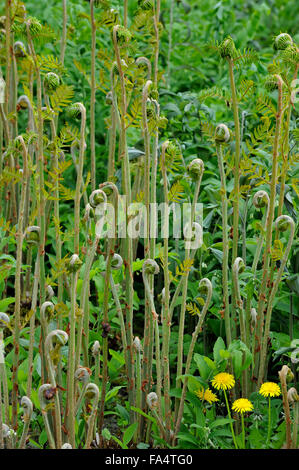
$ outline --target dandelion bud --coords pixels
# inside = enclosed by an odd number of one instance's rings
[[[256,208],[260,208],[268,206],[269,202],[269,197],[266,191],[261,190],[257,192],[256,192],[253,199],[253,203]]]
[[[289,45],[293,45],[293,40],[291,36],[289,34],[285,33],[282,33],[280,34],[274,38],[274,49],[277,50],[285,50]]]
[[[198,181],[201,177],[203,173],[204,169],[204,164],[202,160],[197,158],[193,160],[192,161],[189,165],[188,164],[187,171],[189,175],[192,179],[194,181]]]
[[[14,44],[13,48],[14,50],[14,55],[17,57],[25,57],[26,55],[26,49],[24,43],[20,41],[16,41]]]
[[[7,327],[8,325],[9,327],[10,320],[9,316],[5,313],[4,312],[0,312],[0,329],[3,329]]]
[[[47,73],[44,79],[44,86],[46,91],[48,92],[52,92],[56,90],[60,84],[60,80],[59,76],[56,73],[50,72],[48,73]]]
[[[73,254],[70,259],[67,263],[66,268],[68,273],[74,273],[78,271],[81,267],[83,263],[77,254]]]
[[[149,407],[150,408],[152,409],[157,407],[158,403],[158,397],[156,393],[154,392],[150,392],[147,396],[147,403]]]
[[[220,54],[222,58],[229,58],[234,59],[232,58],[236,57],[237,53],[233,39],[229,36],[224,40],[223,40],[219,47],[220,49]]]
[[[142,348],[140,339],[138,339],[140,338],[136,336],[134,339],[133,344],[137,352],[141,352]]]
[[[296,388],[293,387],[289,389],[287,393],[287,397],[290,404],[293,404],[295,402],[299,402],[299,396],[297,391]]]
[[[276,228],[281,232],[285,232],[290,226],[293,222],[292,218],[286,215],[282,215],[276,219],[275,224]]]
[[[26,240],[29,245],[36,245],[39,243],[40,239],[40,227],[38,226],[29,226],[31,227],[27,227],[25,234]]]
[[[225,143],[229,142],[230,138],[230,133],[228,127],[224,124],[220,124],[216,127],[215,134],[215,141],[219,143]]]

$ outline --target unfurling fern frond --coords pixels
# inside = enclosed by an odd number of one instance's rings
[[[248,49],[244,49],[243,52],[239,50],[237,52],[237,56],[238,57],[234,58],[234,63],[237,68],[244,67],[242,66],[250,65],[253,63],[257,63],[259,60],[257,52],[249,48]]]
[[[239,101],[241,101],[245,98],[249,96],[254,92],[255,86],[254,82],[252,80],[242,79],[239,88]]]
[[[195,315],[200,315],[200,313],[201,313],[199,308],[197,307],[195,303],[194,303],[191,302],[186,304],[186,309],[188,313],[194,316]]]
[[[201,132],[203,136],[207,137],[210,141],[214,142],[215,138],[215,133],[216,127],[213,123],[209,122],[202,122],[201,125]]]
[[[230,97],[227,91],[223,89],[216,86],[215,86],[208,89],[202,90],[198,93],[197,97],[200,102],[204,101],[210,98],[217,98],[222,100],[226,100],[230,99]]]
[[[66,73],[66,69],[65,68],[58,59],[58,58],[53,55],[41,56],[37,55],[37,62],[41,72],[47,73],[50,72],[54,72],[58,74],[58,75],[62,75]]]
[[[184,163],[183,162],[183,157],[180,149],[176,143],[174,142],[169,142],[168,146],[165,153],[165,162],[166,170],[171,173],[179,172],[183,167]],[[161,169],[161,164],[160,166],[160,171]]]
[[[259,97],[256,103],[256,111],[261,114],[266,115],[270,118],[274,117],[276,113],[276,111],[275,107],[271,101],[267,96],[261,96],[263,97]]]
[[[179,265],[181,266],[176,266],[176,276],[185,276],[190,272],[192,265],[193,267],[194,260],[192,259],[186,259]]]
[[[50,97],[51,105],[51,107],[54,113],[57,114],[62,111],[62,107],[68,107],[74,95],[73,87],[71,86],[66,85],[62,84],[64,85],[60,85]]]
[[[180,181],[176,181],[171,187],[169,191],[168,196],[169,202],[175,202],[179,203],[183,199],[184,189]]]

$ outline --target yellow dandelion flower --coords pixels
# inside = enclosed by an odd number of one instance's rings
[[[267,397],[276,397],[280,395],[281,393],[280,386],[277,384],[273,382],[265,382],[265,383],[261,385],[259,392],[262,396]]]
[[[235,400],[232,406],[232,410],[237,412],[239,413],[243,413],[253,411],[253,405],[251,401],[245,398],[241,398],[236,400]]]
[[[205,389],[201,388],[197,390],[196,389],[195,394],[202,400],[204,400],[211,404],[212,403],[218,401],[220,401],[219,400],[215,394],[209,389],[203,390]]]
[[[234,376],[228,373],[224,372],[223,372],[214,376],[213,380],[212,378],[212,386],[218,390],[225,390],[230,389],[235,386],[235,381]]]

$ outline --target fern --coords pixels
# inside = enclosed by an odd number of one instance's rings
[[[62,84],[51,94],[50,99],[52,109],[55,114],[57,114],[62,111],[62,107],[68,107],[74,95],[73,87],[71,86],[66,85]]]
[[[41,72],[47,73],[50,72],[54,72],[58,74],[59,75],[63,75],[67,72],[65,68],[58,59],[58,58],[52,55],[42,56],[38,55],[37,58],[37,62]]]
[[[186,304],[186,308],[187,312],[193,316],[198,315],[200,315],[200,310],[196,305],[196,304],[191,302]]]
[[[194,260],[192,259],[186,259],[178,266],[176,266],[176,277],[181,276],[185,276],[190,272],[192,265],[193,267]]]
[[[168,196],[169,202],[175,202],[179,203],[183,199],[184,189],[180,181],[176,181],[171,187],[169,191]]]

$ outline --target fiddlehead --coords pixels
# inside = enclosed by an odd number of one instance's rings
[[[62,330],[52,330],[47,336],[45,342],[45,352],[48,374],[50,380],[53,388],[56,389],[56,369],[60,359],[60,351],[61,347],[65,346],[68,340],[68,334]],[[62,443],[61,428],[61,411],[59,397],[58,393],[55,393],[54,399],[55,405],[55,418],[56,440],[57,448],[60,448]],[[55,340],[55,346],[53,345]]]
[[[48,334],[48,326],[50,321],[53,316],[54,312],[54,305],[51,301],[47,301],[42,304],[40,311],[40,318],[41,324],[45,334],[45,338]]]
[[[23,396],[21,401],[21,405],[23,408],[23,419],[24,425],[21,438],[19,444],[19,449],[23,449],[25,446],[29,427],[32,414],[33,410],[33,405],[31,401],[27,396]]]
[[[82,387],[80,395],[77,402],[75,406],[75,416],[76,414],[76,417],[80,410],[82,402],[83,399],[86,391],[86,388],[90,381],[90,373],[88,369],[84,367],[80,367],[75,371],[75,375],[74,377],[77,381],[82,383]]]
[[[85,393],[85,397],[92,401],[92,410],[87,423],[88,430],[86,439],[85,448],[90,448],[90,445],[92,440],[94,429],[95,420],[96,418],[99,399],[99,390],[96,384],[91,383],[87,385]]]
[[[50,384],[44,384],[39,387],[38,394],[42,414],[49,443],[51,449],[55,449],[56,447],[54,438],[51,429],[49,421],[47,414],[49,407],[53,401],[54,396],[56,392],[52,385]]]
[[[160,407],[161,397],[162,379],[161,370],[160,343],[158,317],[155,306],[153,295],[150,284],[149,280],[149,276],[153,275],[157,275],[159,272],[159,267],[155,260],[147,259],[143,264],[142,270],[142,274],[145,290],[147,294],[148,299],[152,317],[152,321],[154,325],[155,335],[155,348],[156,362],[157,384],[157,390],[159,402],[158,405]]]

